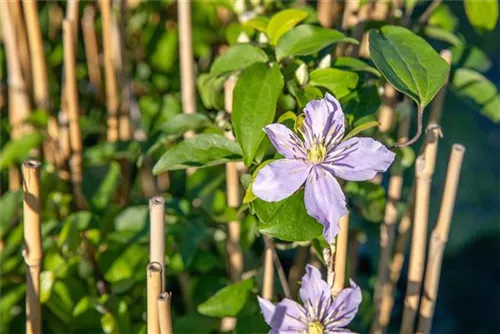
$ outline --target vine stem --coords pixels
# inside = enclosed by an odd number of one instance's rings
[[[412,139],[409,140],[403,143],[397,144],[392,147],[392,148],[396,148],[405,147],[411,145],[417,141],[420,137],[422,133],[423,123],[423,114],[424,106],[422,105],[418,105],[417,118],[417,132]]]

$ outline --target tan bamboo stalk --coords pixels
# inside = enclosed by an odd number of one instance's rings
[[[429,120],[429,124],[440,124],[441,120],[442,111],[446,93],[448,82],[446,82],[437,94],[433,101],[431,107],[431,111]],[[449,64],[451,64],[452,53],[447,49],[443,49],[440,54],[443,59]]]
[[[75,44],[78,39],[78,35],[79,15],[79,5],[80,1],[78,0],[68,0],[67,3],[66,12],[66,16],[65,18],[71,22],[73,31],[73,37],[75,42]]]
[[[169,292],[163,292],[158,297],[158,303],[159,325],[161,334],[173,334],[172,324],[171,307],[171,298],[172,294]]]
[[[344,1],[344,7],[342,17],[341,30],[345,32],[350,28],[356,26],[358,22],[358,18],[356,14],[358,11],[360,6],[360,2],[361,1],[357,0]],[[343,56],[347,48],[346,44],[339,44],[336,48],[336,56]]]
[[[26,90],[25,81],[22,74],[22,68],[20,60],[19,49],[17,45],[19,41],[14,27],[14,23],[12,19],[12,10],[11,8],[13,3],[9,2],[1,2],[2,9],[1,13],[2,18],[3,38],[7,61],[8,85],[9,111],[9,122],[12,130],[11,135],[11,139],[15,140],[20,138],[25,130],[23,123],[24,119],[28,117],[30,112],[30,104],[28,95]],[[14,191],[19,189],[21,185],[21,174],[17,166],[13,165],[9,167],[9,190]]]
[[[165,201],[163,197],[157,196],[150,199],[149,203],[150,219],[150,262],[157,262],[164,268],[165,248]],[[162,277],[162,281],[165,285],[164,276],[164,270],[163,269]]]
[[[196,113],[196,101],[194,77],[194,65],[192,39],[191,18],[191,2],[186,0],[180,0],[177,2],[178,6],[179,40],[180,44],[179,52],[181,72],[181,90],[183,113],[190,114]],[[193,134],[186,134],[189,136]]]
[[[424,271],[427,237],[429,206],[431,183],[434,172],[437,152],[438,140],[441,133],[441,128],[437,125],[430,125],[427,129],[425,149],[424,154],[418,157],[416,161],[416,182],[415,203],[414,222],[412,236],[412,242],[410,254],[409,265],[408,282],[401,329],[401,333],[412,333],[414,330],[414,323],[420,298],[420,294]]]
[[[163,268],[161,264],[157,262],[150,262],[147,267],[147,334],[159,334],[160,332],[159,320],[158,311],[158,298],[162,291],[162,274]]]
[[[437,222],[431,236],[427,262],[424,286],[424,291],[421,302],[420,315],[417,333],[430,333],[438,291],[442,260],[444,251],[448,238],[449,231],[453,214],[463,158],[465,151],[465,147],[459,144],[453,144],[451,152],[440,210]]]
[[[305,266],[307,262],[309,255],[309,246],[299,246],[296,250],[296,254],[294,263],[289,272],[289,276],[288,281],[290,288],[291,295],[292,299],[296,300],[299,286],[299,282],[305,271]]]
[[[25,248],[23,252],[25,263],[27,267],[26,274],[26,333],[33,334],[41,333],[41,316],[40,293],[40,274],[43,254],[41,236],[40,170],[40,162],[33,160],[28,160],[23,163],[23,184],[24,196],[23,209],[24,231],[24,238]]]
[[[394,108],[397,97],[397,92],[392,85],[387,81],[384,86],[384,93],[382,98],[383,104],[380,109],[378,119],[379,123],[378,130],[383,133],[388,132],[391,128],[394,122],[395,115]]]
[[[11,21],[12,21],[16,36],[16,44],[18,51],[22,74],[25,84],[25,88],[29,95],[32,91],[32,78],[31,71],[32,73],[31,65],[29,47],[26,28],[25,23],[25,19],[22,11],[21,4],[19,0],[11,0],[7,2],[10,4],[11,16]]]
[[[334,18],[333,13],[333,0],[318,0],[317,5],[317,9],[318,19],[320,23],[323,27],[330,28],[333,26],[333,22]]]
[[[112,42],[111,13],[111,5],[110,0],[100,0],[100,4],[102,19],[102,28],[103,50],[105,77],[105,83],[106,105],[108,114],[107,123],[107,142],[113,142],[117,141],[119,137],[118,120],[118,92],[116,78],[113,63],[112,48],[113,40]]]
[[[95,91],[96,95],[99,100],[102,100],[102,85],[101,68],[99,58],[98,44],[95,29],[95,8],[93,4],[85,5],[82,21],[82,28],[85,51],[90,82]]]
[[[274,284],[274,276],[273,255],[271,243],[265,242],[264,259],[263,275],[262,298],[269,299],[267,300],[272,300],[273,296]],[[270,237],[263,236],[264,240],[265,239]]]
[[[346,281],[347,252],[348,248],[349,224],[349,215],[345,214],[339,221],[340,231],[336,239],[334,257],[335,255],[334,270],[334,278],[333,285],[331,289],[331,294],[335,297],[344,289]]]
[[[66,19],[63,22],[63,35],[64,57],[64,74],[67,114],[68,116],[71,153],[69,164],[71,173],[71,179],[73,188],[73,192],[76,204],[79,209],[85,209],[87,205],[82,191],[83,171],[82,165],[83,161],[82,152],[83,152],[81,132],[79,124],[79,105],[76,74],[75,47],[76,43],[74,39],[73,23]]]
[[[389,292],[389,266],[395,238],[397,218],[398,218],[397,205],[401,198],[403,182],[403,173],[398,170],[392,170],[389,182],[388,198],[385,209],[384,220],[381,226],[380,235],[380,256],[378,270],[377,280],[374,293],[374,303],[376,311],[372,324],[371,333],[381,333],[383,330],[380,319],[380,307],[383,296]],[[398,131],[398,142],[403,143],[407,141],[409,132],[410,119],[409,115],[402,115]]]

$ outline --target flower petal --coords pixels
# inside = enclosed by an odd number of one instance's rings
[[[325,145],[334,137],[337,138],[342,138],[344,133],[344,116],[339,102],[331,95],[327,93],[324,99],[318,100],[313,100],[308,103],[304,109],[304,112],[306,116],[304,123],[304,136],[309,145],[312,146],[316,139],[324,140]]]
[[[321,167],[316,165],[311,171],[310,175],[307,180],[305,190],[305,204],[308,214],[320,222],[324,227],[323,235],[330,244],[334,237],[338,234],[339,228],[338,223],[341,217],[348,213],[346,206],[345,197],[339,184],[330,172]]]
[[[302,142],[297,135],[290,130],[285,126],[276,122],[275,124],[271,124],[265,127],[264,131],[266,132],[273,145],[278,152],[287,158],[292,159],[297,158],[306,159],[307,155]]]
[[[347,140],[334,148],[331,152],[329,152],[325,161],[322,165],[329,170],[336,176],[349,181],[362,181],[372,179],[377,173],[381,173],[387,170],[394,160],[395,154],[389,150],[381,143],[371,138],[360,138],[356,137]]]
[[[302,283],[299,292],[301,299],[304,304],[308,302],[314,305],[321,299],[331,296],[330,288],[326,282],[322,279],[321,274],[319,270],[313,266],[308,264],[306,267],[306,272],[302,279]]]
[[[362,300],[362,296],[361,289],[350,279],[350,287],[343,289],[340,293],[335,299],[333,303],[330,308],[329,312],[333,318],[333,322],[327,327],[334,328],[341,328],[347,326],[352,320],[355,316],[358,310],[358,308]]]
[[[293,332],[299,332],[307,329],[307,322],[305,316],[305,311],[302,306],[294,301],[285,298],[279,303],[275,306],[275,310],[271,320],[269,324],[273,330],[280,332],[278,333]]]
[[[275,305],[268,300],[257,296],[259,305],[261,309],[265,322],[270,326],[271,326],[271,322],[273,315],[275,311]]]
[[[259,171],[252,186],[253,193],[258,197],[269,202],[274,202],[282,200],[293,194],[305,181],[312,167],[312,165],[302,160],[282,159],[273,162],[267,165]]]

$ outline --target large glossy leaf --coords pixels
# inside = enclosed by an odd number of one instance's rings
[[[278,42],[276,49],[276,56],[279,61],[285,57],[290,56],[296,56],[313,54],[332,44],[340,42],[359,43],[354,39],[345,37],[345,35],[339,31],[310,25],[301,25],[292,29],[283,35]]]
[[[465,0],[464,4],[467,17],[472,26],[479,30],[485,30],[490,31],[494,29],[497,24],[498,20],[498,0],[483,0],[479,1],[475,0]]]
[[[271,45],[276,45],[281,36],[307,17],[308,13],[305,11],[297,9],[286,9],[275,14],[270,20],[267,26],[267,33]]]
[[[243,308],[253,286],[253,282],[250,278],[249,279],[230,285],[220,290],[213,296],[206,301],[198,305],[198,312],[203,315],[215,317],[236,316]]]
[[[394,26],[383,26],[379,32],[374,30],[370,31],[369,41],[371,58],[377,67],[391,84],[398,90],[409,96],[417,102],[420,106],[424,106],[428,104],[443,85],[447,78],[449,69],[448,65],[430,45],[423,39],[405,28]]]
[[[268,61],[268,57],[263,50],[250,44],[237,44],[232,46],[225,52],[222,55],[215,59],[210,71],[211,75],[218,75],[244,69],[255,63],[263,63]]]
[[[310,85],[325,88],[331,92],[335,97],[339,99],[345,96],[355,89],[357,85],[359,79],[359,75],[354,72],[346,71],[333,68],[328,68],[324,69],[316,69],[310,73]]]
[[[167,151],[163,155],[153,168],[153,173],[156,175],[169,170],[183,169],[191,167],[197,167],[199,168],[211,166],[241,159],[241,151],[238,145],[234,142],[221,135],[215,134],[201,134],[185,140]]]
[[[257,63],[251,66],[242,73],[237,82],[234,91],[234,95],[232,121],[235,134],[242,150],[245,164],[250,165],[254,158],[259,145],[265,136],[265,132],[261,129],[273,121],[275,115],[278,98],[282,90],[284,83],[277,63],[270,67],[266,64]]]
[[[266,202],[260,199],[256,199],[252,204],[253,208],[259,219],[259,228],[260,232],[285,241],[306,241],[311,240],[322,234],[323,226],[307,214],[304,203],[304,191],[300,190],[286,199],[279,202]]]

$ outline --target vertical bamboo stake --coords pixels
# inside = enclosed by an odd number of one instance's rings
[[[437,222],[431,236],[430,244],[427,262],[423,296],[421,301],[420,314],[417,333],[430,333],[436,300],[438,291],[442,260],[444,251],[448,238],[449,231],[453,214],[463,158],[465,151],[465,147],[455,143],[452,147],[447,173],[441,205]]]
[[[374,301],[376,312],[372,324],[371,333],[381,333],[382,331],[380,320],[380,307],[383,296],[388,293],[389,283],[389,265],[393,248],[396,230],[396,224],[398,216],[397,205],[401,198],[403,182],[403,175],[401,171],[392,170],[389,182],[388,198],[386,204],[383,223],[380,232],[380,255],[377,280],[374,295]],[[398,142],[403,143],[407,141],[408,137],[410,121],[409,115],[402,115],[398,131]]]
[[[394,105],[397,97],[397,93],[393,86],[388,82],[384,86],[383,104],[381,108],[380,108],[378,120],[380,124],[378,128],[380,132],[384,133],[389,131],[393,125],[394,119]]]
[[[106,104],[108,113],[107,124],[107,142],[113,142],[117,141],[119,137],[118,120],[118,106],[117,83],[113,63],[112,48],[113,40],[112,42],[111,17],[111,5],[110,0],[100,0],[100,4],[102,19],[102,28],[103,50],[104,59],[105,81]]]
[[[264,264],[262,294],[262,298],[269,299],[267,300],[272,300],[273,296],[274,278],[273,254],[270,243],[266,242],[265,244],[264,257]],[[263,236],[264,240],[265,239],[270,237]]]
[[[155,262],[160,264],[164,269],[165,247],[165,201],[163,197],[157,196],[150,199],[149,203],[150,219],[150,262]],[[162,279],[162,283],[165,284],[164,279],[164,271],[163,269]]]
[[[147,334],[159,334],[160,332],[159,322],[158,305],[158,298],[162,291],[162,274],[163,268],[161,264],[157,262],[150,262],[147,267]]]
[[[441,133],[440,127],[436,125],[431,125],[427,128],[426,143],[424,154],[418,157],[416,163],[416,184],[415,203],[414,224],[412,236],[412,241],[409,264],[408,282],[401,331],[401,333],[412,333],[414,330],[414,323],[420,297],[421,286],[423,278],[425,261],[430,193],[430,188],[435,166],[437,152],[438,140]]]
[[[440,124],[441,120],[442,110],[445,98],[448,82],[446,82],[437,94],[433,102],[431,107],[431,111],[429,120],[429,124]],[[443,59],[449,64],[451,63],[452,54],[448,49],[443,49],[440,54]]]
[[[10,6],[11,16],[11,21],[16,32],[16,46],[18,50],[19,57],[19,61],[21,66],[22,75],[25,83],[25,88],[28,93],[32,92],[32,80],[31,71],[32,73],[30,58],[29,45],[27,37],[27,33],[25,23],[25,19],[21,8],[21,4],[19,0],[12,0],[8,2]]]
[[[66,19],[63,22],[64,67],[64,74],[67,114],[68,116],[71,153],[69,164],[71,173],[71,179],[73,187],[73,192],[76,204],[79,209],[83,209],[87,207],[85,199],[82,192],[82,182],[83,178],[82,165],[83,161],[82,154],[82,143],[81,132],[79,124],[79,106],[76,76],[75,51],[76,40],[74,40],[73,23]]]
[[[344,10],[342,16],[341,30],[345,32],[351,27],[356,26],[358,22],[358,18],[356,14],[358,12],[360,5],[360,0],[350,0],[344,2]],[[344,44],[339,44],[336,49],[336,55],[340,57],[344,55],[347,46]]]
[[[289,276],[288,280],[290,288],[291,294],[292,299],[296,300],[299,286],[299,280],[303,275],[305,271],[305,266],[307,262],[309,255],[309,247],[305,246],[298,246],[296,252],[295,261],[289,272]]]
[[[177,2],[178,8],[178,23],[180,48],[179,50],[180,54],[181,80],[181,90],[183,113],[190,114],[196,113],[196,101],[194,77],[194,66],[192,40],[191,21],[191,2],[186,0],[180,0]],[[186,134],[187,138],[193,135],[191,134]]]
[[[334,21],[333,12],[333,0],[318,0],[317,5],[317,9],[318,19],[320,23],[323,27],[330,28],[333,26],[333,19]]]
[[[89,72],[89,79],[98,99],[102,101],[102,86],[101,71],[99,57],[98,46],[95,29],[95,10],[94,6],[89,4],[85,7],[82,20],[82,29],[87,63],[87,67]]]
[[[331,289],[331,294],[335,297],[344,289],[345,285],[346,272],[347,258],[348,240],[349,232],[349,215],[345,214],[339,221],[340,231],[336,238],[334,257],[335,255],[334,272],[334,278],[333,285]]]
[[[41,333],[41,316],[40,293],[40,275],[43,252],[41,238],[40,195],[40,162],[33,160],[28,160],[23,163],[23,180],[24,200],[23,204],[24,234],[24,238],[25,248],[23,252],[25,263],[27,267],[26,274],[26,333],[33,334]]]
[[[171,298],[172,294],[169,292],[163,292],[158,297],[158,303],[159,325],[161,334],[172,334],[173,332],[172,326],[171,305]]]
[[[15,140],[20,138],[25,130],[23,124],[24,119],[27,118],[30,112],[30,104],[24,80],[22,74],[22,67],[20,61],[19,50],[17,44],[19,40],[15,30],[12,18],[12,8],[13,3],[7,2],[1,2],[2,10],[2,19],[3,37],[7,61],[8,83],[9,113],[9,122],[12,129],[11,138]],[[20,188],[21,184],[21,174],[17,166],[13,165],[9,167],[9,190],[14,191]]]

